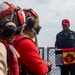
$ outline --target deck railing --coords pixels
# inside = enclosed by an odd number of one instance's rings
[[[39,47],[40,53],[41,56],[43,60],[51,61],[53,64],[51,72],[46,75],[60,75],[60,71],[59,66],[58,68],[55,64],[55,48],[53,47],[49,47],[45,48],[43,47]]]

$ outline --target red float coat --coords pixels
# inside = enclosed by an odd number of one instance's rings
[[[0,57],[1,55],[0,60],[0,75],[19,75],[19,70],[17,58],[14,52],[14,48],[12,47],[11,43],[9,43],[3,39],[0,39],[0,45],[2,45],[2,47],[0,49],[2,49],[4,53],[3,54],[1,50],[0,53]],[[6,69],[6,64],[8,65],[8,67],[7,65],[8,69]],[[4,72],[5,73],[6,71],[6,74],[1,73]],[[6,49],[3,48],[4,46],[5,48]],[[6,55],[7,58],[5,58]],[[5,52],[5,50],[6,50],[6,51]],[[4,55],[5,55],[5,56],[4,57]],[[6,62],[5,61],[6,59]]]
[[[34,75],[46,75],[48,72],[48,68],[40,56],[40,55],[37,49],[35,42],[31,39],[27,37],[29,39],[23,39],[16,44],[16,49],[20,55],[20,59],[22,63],[23,61],[23,65],[26,65],[33,74]],[[14,46],[14,42],[20,37],[18,35],[13,43]],[[21,67],[26,68],[24,66]]]

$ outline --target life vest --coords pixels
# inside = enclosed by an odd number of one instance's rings
[[[7,52],[7,59],[8,71],[8,75],[19,75],[19,71],[17,58],[16,57],[11,49],[10,50],[11,44],[9,44],[5,41],[1,39],[0,38],[0,42],[1,42],[5,45]]]
[[[20,59],[21,58],[18,58],[19,68],[19,74],[22,75],[32,75],[32,74],[29,69]],[[32,39],[31,39],[28,37],[26,37],[22,35],[18,35],[18,37],[17,35],[15,39],[17,39],[13,41],[12,45],[16,48],[17,44],[22,40],[28,39],[32,41]],[[35,41],[33,41],[33,42],[34,42]]]

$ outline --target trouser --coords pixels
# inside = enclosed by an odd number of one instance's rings
[[[69,75],[69,71],[71,74],[71,75],[75,75],[75,65],[67,65],[69,66],[66,65],[64,66],[60,66],[61,71],[61,75]]]

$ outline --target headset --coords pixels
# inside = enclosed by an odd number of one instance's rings
[[[13,35],[14,33],[15,35],[18,29],[16,26],[12,25],[7,25],[9,26],[5,25],[7,22],[2,25],[0,25],[1,33],[1,35],[5,37],[9,37]]]
[[[33,28],[35,24],[35,19],[31,17],[28,17],[26,23],[26,27],[29,29]]]
[[[29,9],[23,9],[24,12],[26,17],[26,27],[30,29],[30,28],[34,28],[35,22],[35,18],[38,18],[38,14],[32,9],[31,8]],[[34,17],[33,18],[33,16],[34,16]]]
[[[11,15],[11,19],[10,20],[11,22],[14,22],[17,25],[17,31],[16,31],[17,34],[20,34],[21,31],[23,27],[25,26],[24,24],[25,24],[25,15],[22,9],[20,7],[16,6],[17,8],[16,8],[9,3],[7,2],[3,2],[0,7],[4,9],[0,10],[0,20],[3,19],[5,16],[10,14]],[[8,34],[11,35],[11,33],[10,33],[10,29],[12,29],[12,32],[13,32],[13,29],[12,28],[15,28],[13,27],[11,28],[11,27],[6,27],[6,26],[4,26],[4,23],[2,25],[0,25],[1,28],[3,29],[3,34],[5,34],[5,31],[4,30],[9,31],[9,33]],[[9,21],[6,20],[7,22]],[[6,30],[9,29],[9,30]],[[16,17],[17,17],[17,18]],[[15,18],[16,18],[16,19]],[[18,24],[18,25],[17,24]],[[10,34],[9,33],[10,33]],[[6,35],[7,35],[7,34]],[[5,35],[4,36],[5,36]]]
[[[41,28],[42,27],[38,25],[36,28],[34,28],[35,24],[35,19],[31,17],[29,17],[27,18],[26,27],[29,29],[33,28],[36,32],[37,36],[38,35]]]
[[[35,18],[38,18],[39,17],[37,13],[32,9],[31,8],[29,9],[23,9],[24,12],[26,17],[26,27],[29,29],[33,28],[36,32],[37,36],[38,35],[41,28],[42,27],[38,25],[38,27],[34,28],[35,26],[35,21],[36,23]],[[34,17],[33,18],[33,16],[34,16]]]

